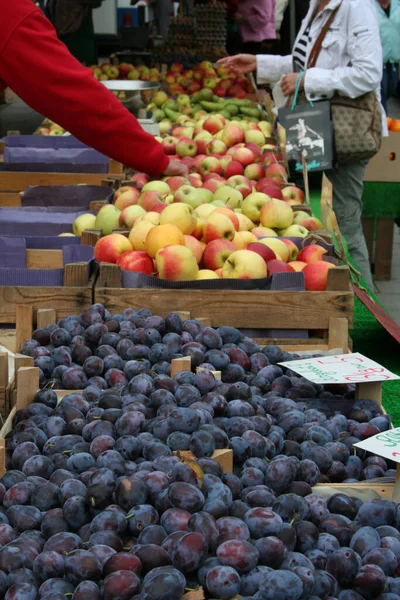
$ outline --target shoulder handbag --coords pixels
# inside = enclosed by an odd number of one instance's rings
[[[370,159],[379,151],[382,141],[382,111],[376,93],[372,91],[354,99],[336,94],[330,100],[335,142],[335,150],[338,163],[345,163]],[[307,68],[315,67],[326,35],[341,5],[341,3],[332,13],[325,24],[312,49],[308,61]]]

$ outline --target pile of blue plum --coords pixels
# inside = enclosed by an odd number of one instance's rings
[[[281,600],[400,600],[400,506],[382,497],[364,502],[355,497],[336,492],[327,501],[318,494],[318,483],[349,483],[394,476],[394,464],[354,448],[352,444],[390,428],[390,420],[373,400],[354,400],[354,387],[326,388],[311,383],[276,363],[297,359],[274,346],[261,347],[232,327],[204,328],[194,320],[183,321],[173,312],[163,319],[145,310],[126,310],[120,315],[110,314],[99,304],[77,316],[72,316],[37,331],[21,350],[34,358],[43,386],[30,406],[17,412],[6,440],[6,473],[0,481],[0,598],[12,600],[180,600],[187,591],[202,588],[206,599]],[[233,473],[224,473],[220,464],[212,458],[216,449],[233,449]],[[171,359],[190,355],[193,371],[182,371],[171,378]],[[65,387],[72,392],[58,402],[54,387]],[[214,370],[221,371],[221,382],[214,377]],[[194,460],[185,458],[189,449]]]

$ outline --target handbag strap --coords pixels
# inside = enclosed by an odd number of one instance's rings
[[[336,9],[332,11],[332,13],[324,25],[310,53],[307,65],[307,68],[314,68],[316,65],[320,52],[321,52],[322,44],[330,27],[332,24],[342,4],[342,1]]]

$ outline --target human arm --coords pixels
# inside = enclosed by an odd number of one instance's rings
[[[274,83],[280,80],[282,75],[289,73],[293,70],[293,60],[291,55],[287,56],[261,55],[237,54],[239,55],[226,57],[219,60],[218,63],[223,65],[241,74],[247,74],[257,69],[257,78],[259,83]]]
[[[307,98],[311,100],[332,97],[335,93],[352,98],[356,98],[375,90],[379,87],[382,76],[382,49],[380,41],[379,24],[375,7],[368,1],[358,0],[349,3],[346,23],[347,27],[347,53],[349,57],[349,66],[340,66],[332,69],[317,67],[308,69],[305,76],[304,87]]]
[[[40,10],[33,6],[31,0],[18,0],[18,17],[15,21],[15,28],[7,31],[5,23],[0,24],[0,78],[21,98],[35,110],[59,124],[87,145],[112,158],[138,171],[142,171],[155,176],[162,174],[169,165],[169,158],[165,155],[161,146],[152,136],[143,131],[138,122],[112,93],[94,78],[92,72],[72,57],[63,43],[58,40],[55,31],[50,23],[42,14]],[[14,11],[13,4],[5,12]]]

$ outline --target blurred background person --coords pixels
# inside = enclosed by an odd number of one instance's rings
[[[227,9],[227,44],[226,46],[228,55],[232,55],[237,54],[240,50],[241,44],[241,40],[240,35],[238,31],[238,26],[236,20],[236,15],[238,10],[239,0],[226,0],[225,4]]]
[[[104,0],[48,0],[45,9],[56,30],[58,37],[67,47],[72,55],[81,63],[89,66],[97,63],[97,48],[92,14],[92,10],[99,7]]]
[[[242,42],[241,47],[241,51],[245,53],[258,54],[265,51],[265,46],[272,42],[276,39],[275,24],[275,0],[239,0],[238,9],[236,15],[236,20],[241,38]]]
[[[382,104],[387,113],[387,103],[390,97],[395,96],[399,81],[400,45],[400,0],[376,0],[379,17],[380,32],[383,54],[383,73],[381,87]]]
[[[276,0],[275,15],[275,27],[278,40],[279,38],[280,40],[281,25],[282,27],[283,18],[286,10],[289,4],[289,0]]]

